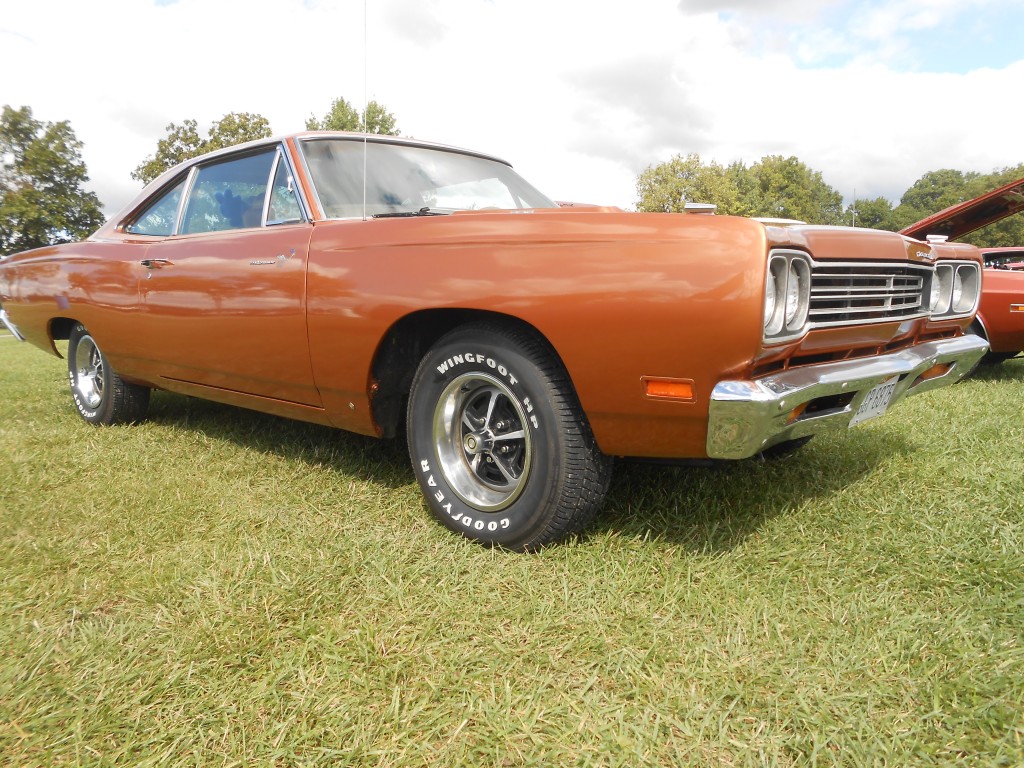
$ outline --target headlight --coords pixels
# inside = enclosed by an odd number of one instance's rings
[[[980,295],[981,275],[978,265],[972,262],[948,262],[936,265],[932,279],[929,310],[933,319],[945,319],[967,315],[975,310]]]
[[[783,330],[785,306],[787,265],[785,258],[772,258],[769,262],[766,281],[765,294],[764,333],[766,338],[778,335]]]
[[[801,334],[806,324],[809,306],[811,268],[806,256],[800,252],[777,250],[770,254],[766,276],[763,320],[765,341],[774,343],[796,337]]]
[[[963,264],[956,267],[952,296],[952,311],[957,314],[969,313],[974,310],[980,293],[980,272],[974,264]]]
[[[930,311],[933,316],[947,314],[951,299],[953,269],[951,265],[941,264],[936,267],[932,280],[930,303]]]
[[[961,303],[963,296],[963,283],[959,270],[954,273],[951,297],[951,306],[955,309]]]
[[[769,269],[766,281],[764,315],[764,326],[766,333],[772,323],[777,307],[777,298],[778,294],[776,280],[770,269]]]
[[[786,296],[785,317],[785,325],[788,332],[796,332],[800,330],[806,321],[809,301],[810,266],[802,259],[794,259],[789,262]]]

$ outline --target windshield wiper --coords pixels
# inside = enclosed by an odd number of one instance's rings
[[[408,217],[447,215],[451,212],[447,210],[433,210],[428,207],[423,207],[418,210],[412,211],[402,211],[388,212],[373,214],[372,218]]]

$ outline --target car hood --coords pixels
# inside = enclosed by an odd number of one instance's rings
[[[969,233],[1021,211],[1024,210],[1024,177],[971,200],[954,205],[900,230],[901,234],[918,239],[923,239],[930,235],[946,236],[949,240],[957,239]]]

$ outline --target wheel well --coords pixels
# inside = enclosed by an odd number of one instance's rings
[[[50,320],[49,333],[51,340],[68,340],[70,335],[70,331],[77,321],[69,318],[60,317]]]
[[[371,406],[374,420],[380,431],[382,437],[395,437],[402,422],[413,378],[424,355],[441,337],[457,327],[474,322],[487,321],[504,323],[527,330],[550,344],[536,328],[515,317],[489,311],[458,309],[436,309],[416,312],[402,318],[392,326],[379,344],[371,369]]]
[[[55,344],[56,341],[61,340],[65,341],[69,339],[71,330],[78,321],[70,318],[60,317],[50,319],[49,326],[49,332],[50,346],[53,353],[58,357],[63,357]]]

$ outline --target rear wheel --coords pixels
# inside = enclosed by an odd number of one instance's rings
[[[612,461],[599,451],[566,374],[547,346],[531,332],[492,324],[480,324],[457,329],[441,339],[425,356],[414,378],[409,406],[407,430],[413,466],[431,512],[445,526],[477,542],[530,552],[583,529],[596,514],[606,493]]]
[[[122,423],[133,423],[143,420],[148,409],[150,388],[125,382],[110,366],[105,356],[88,330],[81,324],[76,324],[70,333],[67,358],[71,393],[79,415],[87,422],[97,425],[110,425]]]

